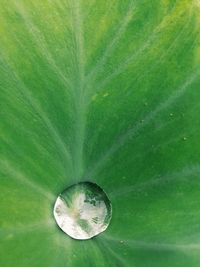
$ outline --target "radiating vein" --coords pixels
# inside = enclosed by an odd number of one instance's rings
[[[121,239],[110,237],[107,234],[104,238],[109,241],[110,245],[113,242],[120,244],[121,242],[122,246],[127,246],[132,249],[140,249],[162,251],[180,251],[184,252],[198,250],[199,252],[200,248],[200,243],[178,243],[180,242],[174,243],[169,243],[157,242],[153,242],[138,240],[130,239],[132,240],[126,239]]]
[[[117,261],[119,264],[120,262],[120,266],[124,266],[124,267],[128,266],[131,267],[129,263],[126,261],[125,261],[123,256],[116,252],[114,250],[110,245],[109,240],[105,238],[100,237],[99,236],[98,241],[100,241],[102,245],[102,248],[106,248],[107,252],[108,253],[112,255]],[[109,261],[112,261],[112,257],[111,258],[110,256]],[[112,263],[113,265],[113,262]]]
[[[46,198],[52,201],[54,198],[54,196],[50,191],[46,190],[30,179],[30,177],[28,177],[20,171],[16,169],[12,163],[7,160],[3,159],[0,159],[0,162],[1,172],[8,175],[9,176],[13,179],[17,180],[20,182],[21,182],[34,190],[45,197]]]
[[[160,37],[159,33],[162,32],[162,31],[166,24],[167,26],[168,24],[168,20],[170,20],[170,16],[167,16],[163,18],[163,19],[159,24],[148,37],[146,40],[143,40],[143,45],[139,47],[135,52],[134,50],[132,54],[131,52],[125,59],[123,59],[121,63],[117,66],[116,67],[113,72],[109,73],[109,75],[105,76],[105,78],[96,85],[95,89],[95,93],[99,92],[104,89],[104,87],[116,77],[120,75],[121,73],[125,72],[128,67],[141,56],[145,54],[146,50],[150,49],[152,45],[156,45],[153,43]],[[175,7],[174,7],[172,11],[174,11]]]
[[[141,119],[137,122],[134,123],[132,128],[131,128],[116,139],[115,143],[110,147],[107,151],[90,170],[86,172],[85,177],[92,177],[99,169],[103,167],[107,160],[114,154],[128,141],[136,135],[139,131],[150,123],[158,114],[172,105],[176,100],[182,96],[197,78],[199,78],[200,72],[200,68],[195,71],[190,75],[184,83],[167,98],[167,100],[159,104],[154,110],[150,112],[144,117],[143,118],[143,123],[141,123]]]
[[[62,158],[64,157],[65,161],[65,165],[70,165],[71,163],[71,156],[67,148],[66,149],[66,145],[63,141],[58,132],[52,124],[52,123],[41,107],[37,100],[35,99],[30,91],[23,82],[20,78],[15,70],[4,60],[5,64],[7,63],[7,65],[10,71],[17,86],[19,84],[18,89],[25,98],[35,111],[37,115],[42,121],[53,138],[58,148],[58,153],[63,155]]]
[[[72,11],[72,24],[74,28],[75,41],[76,49],[76,66],[74,71],[77,71],[78,74],[74,73],[75,77],[74,88],[74,112],[75,120],[73,152],[74,177],[75,180],[78,180],[81,176],[84,168],[83,163],[83,150],[85,130],[86,112],[86,102],[84,98],[84,71],[85,73],[84,66],[84,47],[83,24],[83,18],[81,12],[81,1],[80,0],[73,2]]]
[[[115,32],[115,36],[112,40],[111,43],[109,43],[105,50],[104,54],[101,57],[99,61],[97,61],[97,63],[95,67],[90,72],[87,76],[85,81],[91,83],[91,80],[93,80],[97,74],[101,71],[104,65],[105,65],[108,58],[114,51],[116,47],[123,35],[133,15],[133,12],[135,8],[135,2],[130,1],[130,3],[128,7],[128,9],[123,19],[121,21],[120,19],[120,24],[116,33]]]
[[[69,90],[70,88],[71,90],[72,85],[71,81],[66,77],[57,65],[51,53],[50,53],[44,38],[45,37],[41,35],[39,30],[36,25],[32,22],[30,16],[29,16],[27,11],[23,5],[19,5],[21,4],[19,2],[15,2],[16,10],[18,10],[20,12],[24,19],[25,23],[24,25],[26,26],[28,31],[32,36],[35,43],[40,50],[42,54],[44,59],[49,63],[49,67],[52,68],[61,79],[61,81],[63,81],[66,89],[67,86]]]
[[[51,230],[53,225],[52,222],[46,221],[45,220],[39,222],[27,224],[18,224],[16,223],[13,227],[7,226],[9,227],[1,227],[0,230],[0,236],[4,236],[6,238],[13,237],[16,235],[21,235],[26,234],[30,232],[34,232],[45,231],[43,230],[47,231]]]
[[[200,175],[200,165],[195,165],[191,166],[187,166],[185,167],[180,171],[175,172],[167,174],[164,176],[160,177],[149,178],[149,180],[133,185],[129,185],[120,189],[119,191],[117,190],[110,192],[110,196],[114,198],[116,197],[120,197],[124,195],[129,195],[130,193],[137,192],[145,192],[150,188],[156,187],[157,186],[164,185],[169,183],[178,182],[188,181],[192,182],[194,175],[196,179],[197,178],[196,176]]]

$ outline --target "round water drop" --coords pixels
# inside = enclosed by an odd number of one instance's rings
[[[54,211],[53,211],[55,219],[59,227],[67,234],[72,238],[82,240],[89,239],[97,235],[106,230],[110,222],[112,214],[112,209],[110,201],[105,193],[97,184],[89,182],[81,182],[76,184],[69,187],[60,194],[57,199],[54,206]]]

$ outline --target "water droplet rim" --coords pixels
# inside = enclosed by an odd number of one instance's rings
[[[53,212],[54,218],[59,229],[63,232],[68,236],[74,240],[81,240],[79,241],[89,240],[102,233],[107,229],[110,224],[112,217],[112,205],[110,200],[108,196],[104,190],[96,183],[89,181],[82,181],[71,185],[63,190],[58,196],[54,204]],[[97,192],[102,197],[101,201],[103,198],[107,211],[107,215],[105,218],[104,222],[105,224],[99,232],[94,234],[94,235],[82,238],[83,237],[80,237],[78,238],[71,235],[62,228],[62,225],[59,225],[59,223],[56,218],[57,215],[55,209],[56,211],[56,205],[57,201],[59,198],[63,199],[63,195],[68,194],[72,189],[72,191],[75,190],[76,187],[82,187],[82,189],[86,188],[88,186],[90,189],[93,188],[96,194]],[[66,202],[65,198],[64,199]]]

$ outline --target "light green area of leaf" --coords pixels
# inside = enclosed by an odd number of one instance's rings
[[[0,208],[0,266],[5,267],[65,267],[83,266],[90,267],[132,266],[141,267],[198,267],[200,263],[200,128],[199,124],[200,102],[200,0],[114,0],[108,1],[82,0],[9,0],[0,0],[0,186],[1,197]],[[57,196],[67,187],[77,182],[85,180],[95,182],[103,188],[112,202],[113,210],[112,222],[106,232],[91,240],[82,242],[73,240],[59,230],[53,218],[53,206]]]

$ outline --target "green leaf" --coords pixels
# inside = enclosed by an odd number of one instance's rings
[[[0,182],[1,189],[0,222],[0,267],[35,267],[90,266],[107,267],[111,266],[164,267],[198,267],[200,263],[200,214],[199,210],[200,198],[200,146],[199,142],[200,130],[199,124],[200,104],[200,4],[199,0],[116,0],[112,1],[78,0],[21,0],[1,1],[0,6]],[[56,198],[65,188],[79,181],[90,181],[98,184],[107,194],[112,203],[113,213],[111,224],[105,232],[88,241],[78,241],[72,239],[59,230],[53,217],[53,208]]]

